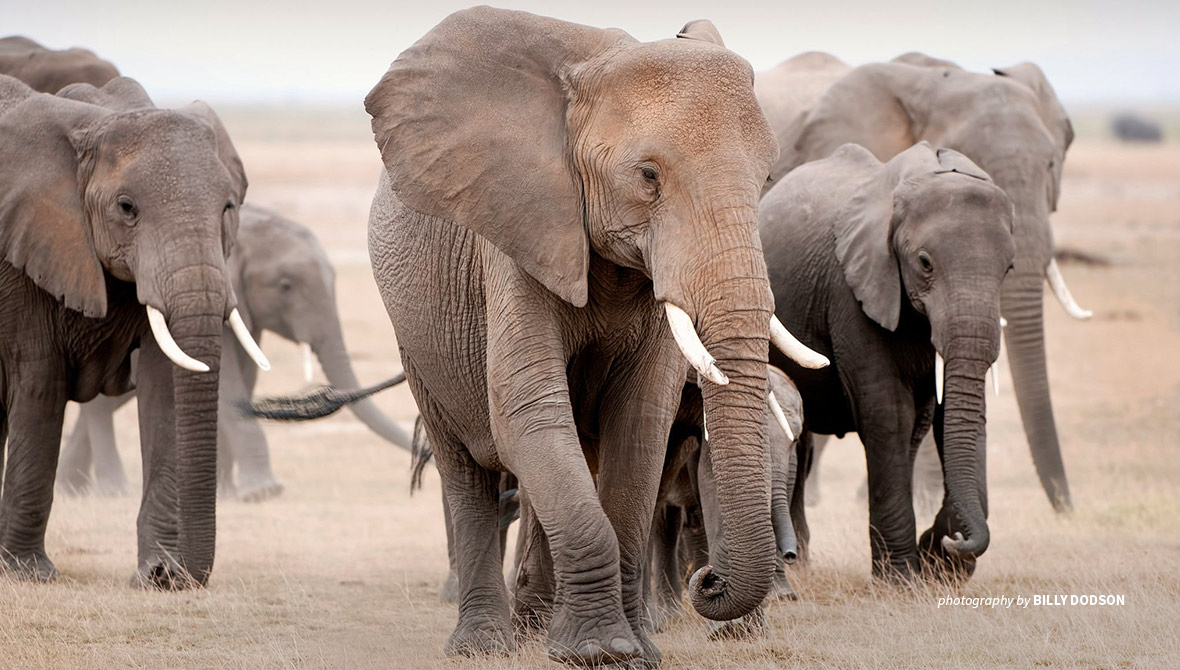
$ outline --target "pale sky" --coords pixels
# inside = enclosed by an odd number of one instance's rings
[[[824,50],[854,64],[888,59],[914,49],[981,71],[1026,60],[1040,64],[1065,103],[1180,103],[1180,0],[974,0],[968,3],[957,0],[654,0],[506,0],[495,4],[596,26],[621,28],[642,41],[672,37],[687,20],[711,18],[728,45],[762,71],[803,50]],[[138,79],[160,103],[189,100],[330,103],[360,102],[397,54],[451,12],[470,5],[460,0],[399,1],[353,0],[294,1],[210,0],[176,3],[165,0],[0,0],[0,34],[23,34],[53,48],[85,45],[116,64],[124,74]]]

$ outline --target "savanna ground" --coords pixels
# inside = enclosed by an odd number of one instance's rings
[[[1001,396],[990,399],[988,430],[992,544],[967,586],[896,590],[870,581],[866,512],[855,493],[864,475],[864,458],[855,438],[834,444],[822,464],[823,500],[809,511],[813,533],[813,567],[791,575],[802,600],[770,608],[771,633],[759,640],[721,643],[704,641],[702,619],[691,613],[655,640],[664,651],[664,668],[881,667],[1180,667],[1180,291],[1180,144],[1145,147],[1117,146],[1094,132],[1085,132],[1070,152],[1055,230],[1061,245],[1107,258],[1107,267],[1070,263],[1063,268],[1078,301],[1096,313],[1091,323],[1072,322],[1049,296],[1046,309],[1053,395],[1077,511],[1057,517],[1043,497],[1028,455],[1006,367],[1002,365]],[[220,503],[217,565],[209,589],[182,593],[139,592],[126,586],[135,562],[136,497],[56,500],[47,545],[63,576],[51,586],[0,580],[0,668],[162,667],[507,668],[553,667],[536,641],[508,659],[452,660],[441,649],[456,620],[455,608],[437,599],[447,565],[438,478],[431,470],[421,493],[409,494],[409,455],[381,441],[346,413],[314,424],[268,426],[275,471],[288,488],[282,497],[262,504]],[[360,111],[291,114],[275,110],[222,110],[252,180],[249,197],[314,228],[336,263],[343,324],[362,381],[375,382],[399,371],[395,341],[370,273],[365,239],[368,206],[380,165]],[[1051,594],[1124,594],[1122,607],[938,608],[939,596],[975,597]],[[263,342],[275,368],[260,381],[262,393],[288,392],[303,386],[298,349],[272,336]],[[140,476],[134,408],[129,406],[116,416],[122,453],[134,482]],[[409,423],[416,411],[405,387],[385,393],[377,402],[390,414]]]

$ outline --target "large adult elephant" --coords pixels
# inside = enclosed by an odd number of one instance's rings
[[[811,162],[789,173],[762,199],[758,223],[780,318],[802,341],[833,359],[830,368],[809,371],[771,351],[771,362],[789,374],[803,396],[806,431],[823,434],[857,432],[866,449],[873,575],[892,580],[910,580],[927,567],[936,573],[969,573],[988,545],[985,452],[985,375],[999,354],[1000,283],[1013,265],[1012,202],[980,169],[959,153],[919,143],[883,164],[864,148],[847,144],[827,159]],[[933,524],[915,546],[916,529],[911,490],[914,452],[932,424],[946,480],[946,499]],[[796,531],[805,539],[807,525],[797,518]]]
[[[1057,512],[1072,508],[1050,396],[1043,328],[1043,286],[1046,280],[1071,317],[1088,318],[1090,313],[1078,307],[1068,292],[1054,257],[1054,244],[1049,218],[1057,205],[1065,153],[1074,136],[1070,121],[1041,69],[1030,62],[994,70],[995,76],[967,72],[950,62],[911,52],[891,62],[866,65],[845,71],[836,59],[806,53],[759,77],[769,82],[757,89],[763,106],[790,108],[774,125],[783,150],[771,181],[806,162],[823,158],[845,143],[858,143],[885,161],[920,141],[956,150],[974,161],[1008,194],[1015,206],[1016,261],[1003,286],[1001,311],[1008,323],[1004,333],[1017,401],[1037,472],[1046,494]],[[802,102],[792,91],[794,81],[813,93]],[[815,79],[830,82],[826,88]]]
[[[497,497],[500,470],[515,472],[549,540],[558,596],[546,644],[551,658],[578,663],[660,659],[644,630],[641,575],[666,443],[686,372],[682,351],[704,378],[703,400],[708,416],[723,522],[731,532],[729,572],[701,569],[691,598],[696,609],[711,619],[735,619],[759,605],[772,585],[774,548],[765,457],[766,359],[773,304],[755,224],[756,201],[777,149],[754,97],[750,65],[724,47],[707,21],[686,25],[682,38],[642,44],[620,30],[602,30],[523,13],[481,7],[454,13],[398,57],[365,101],[386,169],[374,198],[369,231],[374,273],[396,332],[403,364],[429,434],[454,523],[461,595],[458,625],[445,646],[448,653],[495,652],[513,648],[509,603],[500,567]]]
[[[82,83],[68,87],[55,96],[36,92],[12,77],[0,76],[0,300],[0,438],[8,437],[7,462],[0,505],[0,561],[10,572],[45,581],[58,574],[43,546],[66,402],[125,392],[131,387],[130,351],[140,347],[136,384],[144,399],[139,420],[146,476],[138,523],[138,584],[172,588],[206,584],[213,564],[215,540],[217,391],[222,327],[227,320],[263,367],[268,365],[241,322],[226,263],[247,184],[242,165],[222,125],[209,107],[200,102],[175,110],[157,109],[136,81],[118,77],[100,89]]]
[[[62,50],[49,49],[30,39],[22,36],[0,37],[0,74],[16,77],[37,91],[54,94],[71,83],[87,83],[99,88],[120,74],[116,67],[87,49],[73,48]]]
[[[305,347],[305,375],[311,380],[314,354],[330,384],[343,390],[360,388],[345,343],[335,296],[335,269],[311,230],[268,209],[245,203],[241,208],[237,240],[229,259],[229,274],[235,294],[239,297],[239,312],[256,342],[268,331]],[[280,494],[283,487],[272,471],[266,437],[257,420],[240,412],[234,405],[252,396],[258,373],[247,351],[238,343],[229,327],[222,333],[218,451],[219,488],[222,495],[258,502]],[[70,492],[122,493],[128,488],[116,446],[111,414],[133,395],[115,398],[101,397],[84,405],[74,429],[63,450],[57,473],[58,487]],[[373,431],[396,446],[410,449],[410,435],[385,415],[372,400],[363,399],[349,405],[352,412]]]

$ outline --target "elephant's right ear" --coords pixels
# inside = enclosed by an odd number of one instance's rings
[[[477,7],[452,14],[399,56],[364,102],[395,195],[409,207],[421,213],[455,222],[483,236],[551,291],[578,307],[586,303],[589,244],[586,228],[581,178],[572,161],[566,111],[569,72],[625,37],[625,33],[591,28],[520,12]]]
[[[858,181],[852,195],[833,222],[837,258],[843,270],[846,280],[866,315],[889,331],[895,330],[899,322],[902,292],[900,274],[891,240],[892,223],[894,215],[894,190],[899,179],[895,171],[885,169],[869,151],[858,145],[843,145],[829,160],[847,161]]]
[[[95,252],[81,197],[78,173],[78,150],[72,141],[85,129],[99,123],[109,112],[96,106],[34,92],[14,78],[0,76],[0,253],[7,262],[26,273],[38,286],[63,302],[65,306],[91,317],[103,317],[107,309],[106,281],[100,260]]]

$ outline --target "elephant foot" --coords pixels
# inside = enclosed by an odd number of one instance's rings
[[[549,629],[549,635],[546,646],[549,658],[554,661],[581,666],[623,665],[631,667],[655,667],[659,664],[658,649],[648,641],[650,650],[646,650],[622,615],[613,621],[575,621],[567,609],[555,615]],[[656,658],[648,658],[650,653]]]
[[[765,636],[768,626],[764,609],[761,605],[748,614],[737,619],[725,621],[706,621],[708,631],[707,638],[712,641],[750,639]]]
[[[129,484],[126,478],[105,479],[99,478],[88,491],[100,497],[122,497],[127,495],[129,490]]]
[[[682,607],[679,601],[662,598],[658,602],[649,604],[646,631],[656,633],[663,633],[674,622],[682,616]]]
[[[254,484],[249,484],[239,485],[236,490],[236,495],[237,499],[243,502],[255,503],[262,502],[277,497],[282,494],[285,488],[283,484],[274,479],[270,479]]]
[[[502,622],[480,619],[461,620],[445,644],[444,650],[447,656],[470,656],[490,655],[503,656],[515,652],[516,646],[510,626]]]
[[[448,572],[448,575],[440,590],[440,602],[448,604],[454,604],[459,602],[460,598],[460,589],[457,575],[453,570]]]
[[[921,581],[922,571],[917,555],[906,559],[896,559],[874,558],[872,574],[874,578],[892,586],[907,588],[912,586]]]
[[[130,585],[134,588],[146,590],[177,591],[200,587],[200,583],[174,561],[166,557],[152,559],[140,566],[136,573],[130,578]]]
[[[790,583],[785,573],[778,573],[777,570],[769,598],[776,600],[783,600],[798,601],[799,597]]]
[[[53,563],[43,551],[35,551],[24,553],[13,553],[0,548],[0,567],[2,571],[19,580],[46,583],[56,580],[61,575]]]
[[[89,495],[91,491],[91,481],[88,473],[78,470],[59,472],[55,480],[55,490],[68,497],[83,497]]]

